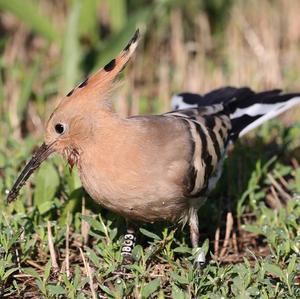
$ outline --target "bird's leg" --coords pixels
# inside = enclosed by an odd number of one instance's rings
[[[205,263],[205,254],[203,250],[199,245],[199,235],[198,218],[197,209],[192,208],[189,219],[190,235],[190,237],[193,249],[193,253],[195,257],[195,261],[194,261],[196,269],[200,271],[201,271]]]
[[[128,222],[127,225],[126,234],[124,235],[124,239],[121,250],[121,254],[123,257],[122,265],[123,264],[125,265],[133,263],[132,262],[132,251],[135,245],[136,241],[136,230],[135,226],[131,223]]]

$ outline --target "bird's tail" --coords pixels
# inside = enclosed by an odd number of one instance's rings
[[[248,88],[241,88],[225,87],[211,92],[202,96],[194,94],[186,93],[179,94],[173,97],[172,102],[173,108],[181,109],[185,109],[189,107],[198,107],[219,104],[223,104],[224,108],[224,112],[229,114],[232,125],[232,131],[231,136],[233,140],[244,135],[253,129],[257,127],[266,121],[273,118],[296,105],[300,103],[300,93],[281,94],[281,90],[274,90],[257,93]]]
[[[266,121],[275,117],[287,110],[300,103],[300,94],[285,94],[281,95],[279,90],[270,91],[258,93],[248,98],[242,99],[236,98],[231,101],[226,105],[229,109],[230,113],[230,117],[232,125],[232,134],[234,138],[240,137],[244,135],[253,129],[257,127]]]

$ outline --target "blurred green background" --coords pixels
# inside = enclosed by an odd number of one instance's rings
[[[170,110],[170,98],[175,92],[186,91],[203,93],[224,85],[249,86],[256,90],[279,88],[289,91],[300,91],[300,1],[296,0],[76,0],[0,0],[0,257],[0,297],[19,298],[31,292],[33,299],[40,295],[44,298],[96,298],[88,277],[84,255],[93,270],[92,276],[102,298],[177,298],[294,298],[299,297],[299,229],[300,207],[298,195],[300,191],[300,140],[299,107],[264,126],[237,145],[233,155],[229,157],[220,185],[200,212],[201,241],[210,238],[205,244],[214,255],[201,280],[194,276],[188,236],[162,224],[149,227],[141,233],[152,244],[148,252],[136,246],[135,261],[127,278],[115,276],[121,258],[119,237],[124,231],[124,219],[102,210],[83,192],[75,169],[72,173],[61,157],[55,157],[44,164],[22,190],[19,199],[8,207],[5,202],[5,190],[11,187],[25,161],[42,140],[44,123],[59,99],[87,76],[110,61],[125,46],[137,27],[141,30],[141,40],[135,56],[121,77],[123,83],[113,96],[114,106],[121,115],[160,113]],[[59,276],[50,276],[55,266],[50,256],[52,238],[60,271]],[[232,261],[241,263],[231,267]],[[245,259],[251,255],[251,264]]]
[[[63,0],[24,0],[0,0],[1,66],[0,91],[1,117],[8,120],[9,128],[2,128],[18,135],[25,135],[29,132],[40,136],[45,118],[53,108],[57,95],[64,95],[86,76],[112,59],[126,43],[137,27],[141,28],[142,38],[136,57],[130,65],[123,88],[115,95],[115,107],[122,115],[167,111],[169,107],[170,96],[175,92],[186,90],[197,92],[205,92],[222,85],[249,86],[255,89],[279,88],[296,91],[300,89],[300,79],[298,75],[299,63],[300,22],[298,15],[300,4],[297,0],[286,1],[282,0],[263,1],[205,0],[194,1],[166,0],[141,1],[127,0]]]

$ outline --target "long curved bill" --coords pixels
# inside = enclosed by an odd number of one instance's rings
[[[44,142],[33,155],[30,161],[26,164],[24,168],[15,182],[12,188],[9,192],[7,196],[7,202],[9,203],[16,199],[22,186],[24,185],[31,175],[41,164],[50,154],[54,152],[53,143],[47,146]]]

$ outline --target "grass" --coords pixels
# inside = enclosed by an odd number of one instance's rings
[[[197,277],[193,269],[193,257],[186,232],[164,223],[144,226],[140,231],[139,243],[134,250],[134,264],[129,266],[126,273],[120,272],[120,237],[124,231],[124,222],[120,217],[96,207],[79,186],[76,176],[67,169],[61,159],[57,157],[43,166],[35,176],[33,182],[34,188],[28,186],[18,201],[9,206],[1,201],[0,235],[1,253],[0,276],[2,297],[17,298],[26,294],[27,298],[35,298],[39,296],[46,298],[92,298],[93,291],[100,298],[122,298],[131,296],[139,298],[192,298],[295,298],[299,297],[299,241],[300,200],[294,194],[299,193],[299,168],[283,163],[291,150],[284,148],[285,157],[278,158],[278,154],[282,149],[270,160],[268,144],[252,146],[239,144],[236,151],[228,161],[224,176],[218,188],[200,213],[202,239],[208,252],[209,261],[201,277]],[[236,173],[240,167],[249,172],[245,181],[234,180],[230,179],[231,173]],[[9,173],[7,185],[18,173],[9,164],[4,171]],[[255,151],[267,153],[253,167],[249,167],[255,160]],[[245,150],[252,156],[249,165],[238,165],[245,157]],[[271,201],[283,206],[275,210],[266,204],[266,195]],[[229,178],[231,185],[229,190],[222,187]],[[259,133],[275,131],[272,125],[267,131],[265,127]],[[283,140],[288,140],[294,129],[290,129]],[[19,161],[22,161],[28,153],[20,153]],[[233,224],[230,226],[229,214],[233,215]],[[220,210],[220,205],[228,208]],[[286,207],[281,203],[287,200]],[[55,252],[51,258],[51,249]],[[52,266],[58,264],[58,269]]]
[[[208,255],[208,264],[199,278],[193,270],[193,253],[190,248],[187,228],[182,229],[167,223],[148,224],[141,227],[138,244],[134,249],[134,264],[127,267],[127,272],[120,271],[120,247],[124,230],[124,219],[103,209],[94,203],[83,190],[75,168],[72,173],[63,159],[57,156],[46,162],[23,189],[18,200],[9,206],[5,201],[5,190],[11,187],[26,159],[30,157],[35,147],[42,142],[43,123],[54,107],[57,94],[65,93],[90,72],[110,60],[125,44],[137,25],[143,30],[143,38],[137,56],[127,72],[124,86],[117,94],[116,108],[121,115],[167,111],[170,96],[175,91],[185,89],[202,92],[221,85],[249,85],[259,89],[283,87],[292,90],[299,90],[298,61],[299,31],[296,1],[252,1],[251,5],[241,1],[216,1],[203,1],[202,6],[193,1],[155,1],[146,4],[141,1],[43,1],[32,1],[26,10],[20,9],[20,1],[0,2],[0,52],[0,112],[1,116],[0,169],[0,298],[267,298],[300,298],[300,198],[299,136],[300,128],[297,112],[291,112],[282,118],[284,122],[273,120],[237,144],[226,162],[222,179],[199,213],[202,244]],[[261,7],[262,14],[257,14],[257,5]]]

